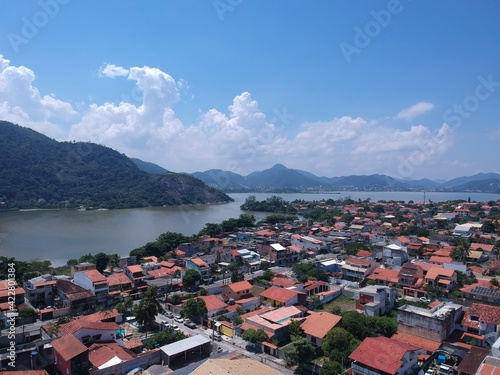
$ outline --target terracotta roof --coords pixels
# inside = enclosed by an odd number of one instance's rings
[[[427,279],[435,280],[436,278],[441,277],[454,277],[452,276],[456,273],[453,269],[446,269],[442,267],[438,267],[434,266],[435,267],[430,268],[427,273],[425,277]]]
[[[108,319],[113,319],[117,317],[123,315],[117,311],[119,310],[114,309],[110,309],[112,310],[101,311],[91,314],[79,317],[78,319],[87,321],[92,322],[101,322]]]
[[[14,296],[24,295],[25,294],[25,290],[23,288],[19,287],[16,287],[14,291]],[[6,290],[0,290],[0,297],[3,297],[12,296],[12,291]]]
[[[272,300],[283,303],[285,303],[291,299],[298,294],[305,294],[303,293],[292,290],[271,286],[271,287],[264,291],[260,294],[260,297]]]
[[[474,328],[478,328],[480,322],[484,322],[496,325],[500,324],[500,307],[496,306],[491,306],[483,304],[477,303],[473,303],[469,309],[465,313],[461,323],[464,326]],[[478,318],[477,320],[472,320],[471,317],[474,316]]]
[[[127,284],[131,284],[131,280],[123,273],[119,272],[121,273],[115,273],[109,276],[108,278],[108,282],[109,286],[113,286]]]
[[[430,262],[443,263],[450,263],[452,262],[452,258],[450,257],[432,256],[429,260]]]
[[[206,296],[203,296],[197,297],[204,300],[206,304],[207,310],[209,312],[215,311],[221,309],[227,308],[228,305],[225,303],[215,295],[210,295]]]
[[[330,285],[326,282],[322,281],[307,281],[304,285],[304,289],[308,291],[311,291],[321,286],[326,286]]]
[[[494,247],[494,245],[490,244],[484,244],[476,243],[472,243],[470,247],[470,250],[480,250],[491,253],[493,251]]]
[[[440,347],[441,343],[409,334],[407,333],[399,332],[395,334],[390,338],[425,350],[428,352],[433,353]]]
[[[412,345],[388,338],[384,337],[368,337],[353,351],[349,357],[360,364],[365,365],[385,373],[392,374],[396,374],[403,363],[401,360],[407,351],[415,351],[419,349]]]
[[[98,284],[107,283],[107,280],[105,276],[101,274],[98,270],[95,269],[91,270],[87,270],[82,272],[95,284]]]
[[[96,343],[92,344],[89,348],[89,360],[95,368],[98,368],[111,360],[117,356],[121,361],[127,361],[132,359],[136,356],[127,349],[120,347],[119,343],[113,342],[109,342],[105,343]]]
[[[131,339],[130,339],[125,342],[124,341],[124,346],[128,349],[140,348],[141,347],[144,345],[142,341],[138,338],[133,338]]]
[[[63,324],[59,327],[59,332],[65,335],[72,335],[76,332],[82,329],[100,330],[109,331],[124,330],[121,326],[114,322],[107,322],[91,321],[79,318],[81,319],[75,319],[67,323]]]
[[[191,259],[191,261],[192,262],[198,266],[199,267],[208,267],[207,263],[201,259],[199,258],[195,258]]]
[[[148,257],[143,257],[144,260],[149,261],[156,263],[158,263],[158,258],[155,256],[146,256]]]
[[[229,287],[233,292],[237,293],[238,292],[249,290],[252,288],[252,284],[251,284],[246,280],[242,280],[244,281],[235,282],[228,285],[226,286]]]
[[[257,315],[258,315],[274,310],[274,308],[270,307],[263,307],[261,308],[241,315],[242,318],[245,319],[252,316]]]
[[[398,281],[398,272],[400,271],[383,268],[376,268],[372,274],[367,277],[367,279],[372,280],[379,280],[389,282],[393,282],[397,283]]]
[[[337,315],[326,312],[313,312],[311,311],[309,316],[306,316],[305,321],[301,325],[301,327],[304,331],[304,333],[317,338],[323,339],[329,331],[333,328],[341,321],[342,317]]]
[[[357,254],[355,254],[359,257],[365,258],[367,257],[371,257],[372,255],[372,253],[370,251],[366,250],[359,250]]]
[[[160,263],[161,267],[167,268],[171,268],[175,266],[175,263],[166,261],[163,261]]]
[[[87,347],[83,344],[75,337],[72,335],[66,335],[51,342],[55,352],[59,355],[66,361],[68,361],[73,358],[87,351]]]
[[[143,273],[143,270],[141,266],[139,265],[129,265],[131,266],[126,266],[126,267],[132,274],[135,273]]]
[[[371,263],[371,261],[364,259],[362,259],[350,257],[344,262],[358,266],[361,266],[370,267]]]
[[[159,268],[161,269],[151,270],[147,272],[147,273],[154,278],[163,278],[171,276],[174,272],[172,270],[163,268]]]
[[[297,284],[297,281],[286,278],[280,277],[275,277],[271,280],[271,284],[282,288],[286,288],[291,287]]]
[[[431,263],[425,262],[416,261],[414,264],[419,266],[426,272],[431,269],[431,268],[436,266],[436,265]]]
[[[417,265],[409,263],[404,263],[399,272],[398,276],[401,277],[401,276],[408,277],[417,277],[418,270],[422,268],[421,267]]]

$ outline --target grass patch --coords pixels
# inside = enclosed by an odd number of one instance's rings
[[[255,285],[250,289],[250,293],[257,297],[265,290],[263,287],[255,286]]]
[[[345,295],[341,295],[334,300],[326,304],[325,304],[318,308],[314,309],[314,311],[325,311],[330,312],[334,306],[338,306],[341,310],[342,311],[350,311],[355,310],[355,300]]]

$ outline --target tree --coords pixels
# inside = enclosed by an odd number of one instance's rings
[[[460,240],[458,241],[457,242],[457,246],[452,250],[451,254],[451,258],[456,261],[465,262],[468,257],[470,256],[471,252],[470,247],[471,245],[469,241],[465,240]]]
[[[94,259],[94,263],[95,261],[97,271],[101,272],[101,273],[105,270],[110,259],[108,255],[102,252],[98,252],[100,253],[95,254]]]
[[[274,276],[274,272],[272,270],[268,269],[264,271],[262,275],[262,278],[268,281],[272,280]]]
[[[343,328],[335,327],[327,333],[322,346],[324,352],[330,359],[339,363],[345,362],[347,358],[352,352],[360,343],[360,340],[356,339],[350,332]]]
[[[231,282],[233,283],[237,282],[245,280],[244,279],[244,274],[239,272],[233,272],[231,275]]]
[[[153,286],[149,288],[143,296],[139,303],[133,307],[133,313],[135,317],[137,322],[147,330],[155,319],[155,317],[159,312],[163,310],[157,298],[157,288]]]
[[[188,337],[179,331],[175,331],[171,328],[153,335],[152,335],[146,345],[146,348],[150,349],[157,348],[186,338]]]
[[[293,348],[289,348],[289,349],[285,351],[285,356],[287,357],[287,361],[291,364],[297,364],[302,367],[308,363],[314,358],[315,354],[315,349],[312,345],[307,342],[306,338],[300,337],[293,341]]]
[[[182,311],[183,315],[198,323],[202,323],[201,322],[202,317],[206,315],[207,311],[208,311],[204,300],[200,298],[191,298],[184,303],[182,307]]]
[[[243,339],[253,344],[262,342],[267,340],[268,337],[264,330],[260,329],[255,330],[255,329],[250,328],[246,330],[245,330],[242,336]]]
[[[193,269],[188,269],[185,273],[182,279],[182,281],[185,287],[189,289],[193,287],[200,279],[201,281],[201,274],[197,271]]]
[[[341,364],[335,361],[326,361],[323,365],[320,371],[320,375],[336,375],[341,373],[342,369],[342,368]]]
[[[133,306],[133,299],[129,297],[123,301],[115,305],[115,307],[120,314],[124,314],[128,312]]]
[[[292,341],[299,338],[303,337],[304,332],[300,325],[302,324],[297,320],[293,319],[292,319],[288,326],[289,333],[292,340]]]

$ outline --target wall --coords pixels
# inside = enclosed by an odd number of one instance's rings
[[[140,367],[144,369],[156,364],[161,364],[161,353],[160,349],[156,349],[147,352],[131,360],[112,366],[108,367],[104,369],[92,371],[92,369],[89,374],[94,375],[112,375],[125,374],[131,370],[135,368]]]

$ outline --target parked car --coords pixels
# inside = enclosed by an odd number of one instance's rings
[[[213,333],[210,335],[210,339],[211,338],[217,341],[222,341],[222,336],[218,333]]]
[[[179,315],[175,315],[174,319],[176,319],[174,320],[180,323],[182,323],[184,319]]]
[[[184,322],[183,324],[188,327],[192,329],[196,328],[196,324],[189,319],[187,317],[185,320],[184,318]]]
[[[165,322],[163,322],[163,323],[167,329],[171,329],[175,331],[180,331],[180,329],[176,324]]]
[[[436,371],[432,368],[428,368],[424,375],[436,375]]]
[[[421,297],[419,299],[421,302],[428,303],[432,301],[428,298],[426,297]]]
[[[174,314],[170,311],[166,311],[168,312],[164,312],[166,313],[164,314],[166,317],[171,319],[174,318]]]

